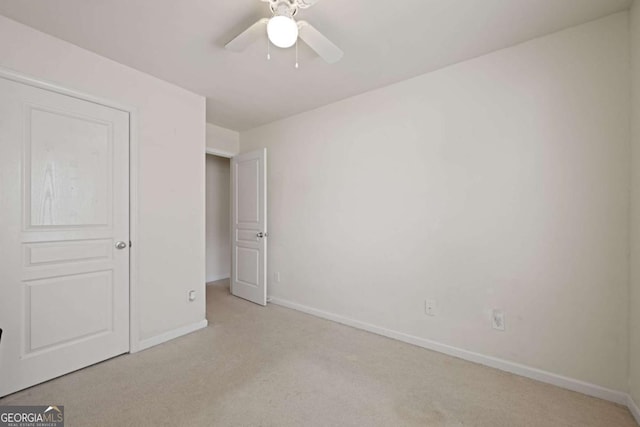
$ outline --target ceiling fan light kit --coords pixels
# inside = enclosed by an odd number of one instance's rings
[[[296,42],[298,38],[299,32],[297,23],[291,18],[283,15],[275,16],[270,19],[267,25],[267,32],[269,40],[276,46],[280,48],[288,48],[293,46]]]
[[[277,47],[285,49],[295,45],[297,54],[297,43],[299,38],[329,64],[339,61],[343,55],[343,51],[334,44],[306,21],[298,21],[294,19],[300,9],[306,9],[315,4],[318,0],[260,0],[268,3],[272,14],[272,18],[262,18],[225,45],[225,49],[236,52],[241,52],[266,34],[269,41]]]

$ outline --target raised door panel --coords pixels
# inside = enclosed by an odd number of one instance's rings
[[[236,177],[237,175],[237,198],[236,223],[245,227],[255,227],[259,225],[260,221],[260,194],[259,190],[260,182],[260,165],[258,159],[252,159],[237,164]]]
[[[99,272],[38,280],[27,282],[26,299],[25,355],[62,345],[67,345],[75,341],[84,340],[94,337],[99,334],[111,332],[113,328],[113,276],[111,271]]]
[[[48,110],[42,107],[29,106],[27,110],[27,135],[25,147],[25,199],[27,203],[25,209],[27,229],[66,228],[96,226],[111,227],[113,183],[112,177],[113,135],[111,124],[94,119],[75,115],[71,112]]]

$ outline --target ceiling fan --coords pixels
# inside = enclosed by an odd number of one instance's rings
[[[272,18],[262,18],[225,45],[226,49],[236,52],[240,52],[244,50],[251,44],[255,42],[266,32],[271,43],[280,48],[288,48],[294,46],[299,38],[305,43],[329,64],[337,63],[343,57],[343,51],[305,20],[298,21],[294,19],[300,9],[306,9],[315,4],[318,0],[260,0],[269,4],[272,14]]]

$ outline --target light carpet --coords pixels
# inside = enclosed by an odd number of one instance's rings
[[[136,354],[121,356],[1,399],[0,404],[64,404],[67,426],[451,426],[618,426],[637,426],[628,410],[622,406],[406,344],[277,306],[261,307],[229,295],[228,281],[220,281],[207,286],[207,306],[208,328]]]

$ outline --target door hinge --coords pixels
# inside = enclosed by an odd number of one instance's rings
[[[133,242],[129,241],[129,247],[132,247],[132,243]]]

